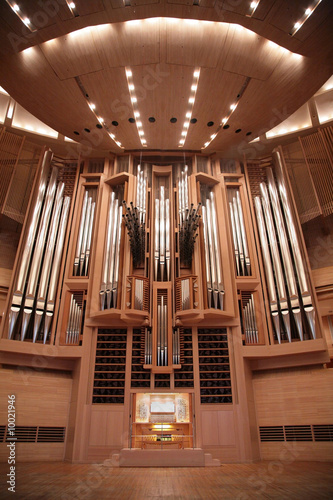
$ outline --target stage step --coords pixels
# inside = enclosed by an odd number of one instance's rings
[[[221,466],[220,460],[218,459],[214,459],[210,453],[205,453],[205,467],[217,467]]]
[[[203,450],[199,448],[192,449],[172,450],[146,450],[125,448],[120,451],[119,466],[122,467],[205,467],[205,455]]]

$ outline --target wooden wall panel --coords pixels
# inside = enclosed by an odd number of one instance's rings
[[[258,426],[280,425],[323,424],[333,424],[333,369],[313,368],[309,368],[305,368],[285,370],[279,370],[256,374],[254,374],[253,380],[257,413]]]
[[[203,410],[201,413],[201,423],[202,441],[203,447],[212,446],[236,446],[234,415],[234,411],[229,411]]]
[[[91,416],[89,434],[89,447],[104,446],[115,446],[122,447],[124,446],[123,439],[124,428],[123,427],[124,411],[116,411],[93,408],[91,411]],[[89,412],[88,407],[87,410]]]

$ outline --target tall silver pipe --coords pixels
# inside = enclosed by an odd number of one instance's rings
[[[208,230],[208,222],[207,217],[206,208],[203,204],[202,207],[203,230],[204,239],[205,253],[206,280],[207,282],[208,304],[208,307],[211,308],[212,304],[212,280],[211,276],[210,253],[209,249]]]
[[[170,200],[166,198],[165,203],[165,236],[166,234],[165,243],[165,258],[166,262],[167,280],[168,282],[170,279],[170,269],[171,259],[170,238]]]
[[[114,270],[116,249],[117,243],[118,218],[118,203],[115,199],[113,209],[113,221],[111,241],[108,269],[108,275],[106,289],[106,296],[107,308],[110,309],[111,305],[112,292],[113,286]]]
[[[275,164],[279,191],[285,216],[285,218],[291,244],[300,290],[302,298],[303,306],[309,324],[312,337],[314,339],[316,338],[315,325],[315,312],[312,301],[309,282],[307,278],[300,245],[297,235],[296,227],[287,191],[283,170],[281,157],[279,152],[275,151],[272,156]]]
[[[87,242],[89,227],[90,215],[91,213],[92,199],[93,198],[89,197],[88,198],[84,223],[84,227],[82,237],[80,252],[79,269],[79,275],[82,276],[85,262],[85,256],[86,252]]]
[[[243,246],[243,242],[241,234],[239,218],[238,209],[236,198],[233,198],[233,203],[234,219],[235,223],[236,235],[238,243],[239,252],[239,256],[241,275],[245,276],[245,259]]]
[[[67,323],[66,334],[66,338],[65,340],[66,344],[70,343],[71,331],[72,319],[74,312],[74,297],[72,293],[71,295],[70,303],[69,314]]]
[[[231,219],[232,233],[233,238],[234,250],[236,265],[236,270],[237,276],[240,276],[239,255],[238,243],[236,231],[235,221],[234,219],[233,206],[232,202],[229,202],[230,218]]]
[[[262,210],[261,200],[258,195],[254,200],[257,219],[258,223],[258,227],[261,245],[264,264],[267,284],[270,303],[270,308],[273,321],[277,337],[279,343],[281,343],[280,322],[279,317],[278,300],[276,292],[274,280],[274,276],[269,250],[268,240],[267,238],[263,213]]]
[[[253,293],[252,295],[251,293],[250,304],[252,312],[253,321],[254,329],[254,337],[255,343],[258,343],[258,328],[256,318],[255,309]]]
[[[56,185],[58,173],[58,169],[54,168],[52,170],[51,176],[47,190],[40,225],[34,250],[29,274],[23,311],[21,335],[21,341],[24,341],[32,313],[36,294],[38,281],[48,228],[53,206],[56,189]]]
[[[290,252],[284,223],[282,213],[279,202],[278,194],[273,174],[272,169],[268,167],[267,172],[268,187],[272,204],[279,239],[281,247],[281,254],[284,267],[291,306],[297,329],[300,340],[303,340],[302,320],[296,282],[294,273],[292,260]]]
[[[47,297],[46,310],[44,325],[43,343],[45,344],[49,333],[53,315],[54,313],[55,301],[60,267],[66,232],[70,203],[70,197],[66,196],[63,202],[61,217],[59,225],[56,246],[54,253],[48,293]]]
[[[155,281],[157,281],[158,273],[159,260],[160,250],[160,237],[159,232],[160,228],[159,217],[159,206],[160,202],[158,198],[156,198],[155,201],[155,240],[154,253],[154,257]]]
[[[39,183],[35,201],[31,211],[31,215],[29,223],[28,230],[25,242],[19,269],[13,289],[14,289],[11,309],[9,313],[9,322],[8,339],[12,338],[21,307],[25,288],[27,275],[32,254],[33,247],[38,227],[38,224],[44,197],[46,189],[48,176],[50,171],[53,155],[52,150],[47,150],[44,154],[41,166],[41,170]]]
[[[165,193],[164,186],[160,186],[160,259],[160,263],[161,281],[164,281],[165,259]]]
[[[33,338],[33,342],[36,342],[37,337],[43,315],[45,311],[45,307],[47,295],[47,290],[49,282],[54,251],[55,250],[56,238],[58,228],[60,220],[61,211],[63,200],[64,184],[62,181],[58,186],[56,194],[53,212],[43,261],[43,265],[40,277],[38,290],[34,321]]]
[[[218,229],[216,223],[217,220],[215,206],[214,195],[212,191],[210,194],[211,207],[212,223],[213,236],[214,240],[214,244],[216,259],[216,268],[218,288],[219,304],[219,308],[223,311],[224,295],[224,288],[222,272],[221,264],[221,260],[220,247],[218,235]]]
[[[87,240],[85,255],[85,266],[84,264],[85,272],[86,277],[88,274],[88,270],[90,255],[92,237],[92,233],[93,229],[95,212],[96,203],[94,201],[91,206],[91,211],[90,216],[88,233]]]
[[[161,366],[161,305],[158,305],[157,308],[157,365],[160,366]]]
[[[113,307],[116,308],[117,306],[117,297],[118,287],[119,273],[120,251],[121,236],[122,228],[122,206],[118,206],[118,218],[116,244],[115,261],[113,279],[112,289],[112,293]]]
[[[272,256],[276,279],[281,312],[288,337],[289,342],[291,342],[291,332],[289,312],[287,298],[287,294],[284,281],[281,261],[280,260],[278,245],[274,228],[273,218],[270,205],[267,187],[265,183],[260,183],[260,189],[261,193],[265,219]]]
[[[114,191],[110,193],[107,226],[107,233],[105,239],[103,260],[102,273],[101,285],[100,290],[100,302],[101,310],[105,310],[105,303],[106,287],[108,275],[108,269],[109,257],[111,242],[113,215],[113,208],[115,197],[115,193]]]
[[[247,241],[245,226],[243,213],[240,196],[239,190],[237,190],[236,195],[236,199],[238,210],[238,214],[240,225],[240,229],[241,237],[243,245],[244,253],[245,264],[247,272],[247,275],[251,275],[251,266],[249,252],[248,248]]]
[[[216,259],[215,246],[213,232],[213,228],[214,222],[212,219],[210,200],[206,198],[206,207],[208,227],[207,226],[208,232],[208,237],[210,257],[211,270],[212,284],[213,294],[214,306],[217,310],[218,302],[218,286],[216,268]]]
[[[74,266],[73,273],[75,277],[78,274],[79,268],[81,249],[82,239],[83,235],[86,212],[88,200],[88,192],[86,189],[85,193],[82,208],[80,222],[76,248],[74,262]]]

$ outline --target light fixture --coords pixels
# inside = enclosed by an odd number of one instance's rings
[[[134,93],[135,91],[135,86],[133,82],[133,74],[131,69],[127,67],[126,66],[125,71],[125,72],[127,80],[128,88],[133,109],[133,113],[135,118],[135,122],[137,127],[139,138],[143,147],[146,147],[146,141],[143,136],[144,136],[144,132],[142,128],[142,122],[143,121],[139,120],[140,114],[138,110],[137,109],[137,98]]]
[[[6,0],[7,4],[11,7],[12,10],[26,27],[32,32],[36,31],[36,28],[28,17],[24,16],[24,14],[18,4],[14,2],[11,0]]]
[[[252,1],[250,4],[250,10],[249,14],[246,14],[247,17],[252,17],[258,6],[260,2],[260,0],[255,0],[257,1]]]
[[[303,15],[294,25],[292,29],[289,34],[292,36],[294,36],[304,24],[307,20],[310,17],[321,2],[323,0],[317,0],[313,2],[311,6],[306,9]]]
[[[188,98],[189,108],[185,115],[186,119],[186,120],[183,125],[184,129],[181,134],[182,134],[182,138],[179,142],[180,146],[179,147],[183,146],[186,140],[186,138],[190,123],[190,119],[192,115],[193,108],[195,101],[196,94],[198,87],[198,82],[200,74],[200,68],[198,68],[194,70],[193,75],[193,79],[194,79],[191,86],[191,89],[192,95]]]

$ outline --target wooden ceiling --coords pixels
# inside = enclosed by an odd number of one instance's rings
[[[232,148],[241,155],[251,140],[269,130],[288,117],[313,95],[332,74],[333,36],[333,1],[323,0],[295,36],[289,34],[293,26],[303,15],[312,0],[261,0],[253,16],[248,18],[251,1],[201,0],[197,6],[191,0],[131,0],[131,5],[124,7],[124,0],[76,0],[75,18],[63,0],[53,0],[43,3],[36,0],[17,0],[22,15],[31,19],[36,31],[29,31],[5,1],[0,4],[0,85],[20,104],[39,119],[62,134],[82,143],[82,154],[88,154],[91,148],[117,153],[143,149],[136,123],[130,123],[135,111],[139,112],[147,150],[225,152]],[[189,98],[193,95],[194,71],[200,69],[194,104],[189,104]],[[186,114],[190,109],[196,121],[184,129]],[[131,69],[134,92],[129,90],[126,70]],[[187,132],[185,143],[180,147],[183,129]],[[230,106],[236,102],[238,107],[231,113]],[[221,120],[229,116],[226,129]],[[133,108],[131,95],[138,99]],[[94,111],[89,106],[89,102],[95,105]]]

